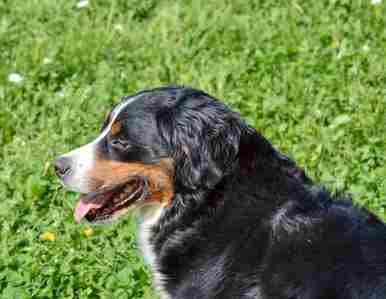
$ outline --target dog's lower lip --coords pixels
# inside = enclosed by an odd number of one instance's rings
[[[112,217],[118,212],[123,210],[136,202],[141,200],[145,197],[146,189],[146,181],[141,179],[135,179],[113,187],[109,189],[105,188],[98,190],[98,191],[83,195],[78,202],[75,208],[74,215],[76,222],[80,223],[83,218],[90,222],[97,222],[100,220],[107,220]]]

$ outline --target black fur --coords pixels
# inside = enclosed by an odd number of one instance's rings
[[[135,125],[143,134],[137,138],[151,150],[151,160],[155,161],[164,156],[173,157],[175,164],[175,194],[171,206],[165,210],[159,222],[153,229],[151,243],[154,247],[160,272],[166,277],[164,288],[171,298],[212,298],[311,299],[386,298],[386,226],[372,214],[358,209],[349,201],[332,197],[328,192],[316,186],[291,160],[277,152],[265,138],[242,121],[238,115],[230,110],[223,104],[203,92],[184,87],[167,87],[142,92],[143,100],[129,108],[126,117],[131,126]],[[130,135],[132,128],[126,127],[126,134]]]

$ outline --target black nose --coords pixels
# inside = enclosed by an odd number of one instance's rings
[[[65,157],[59,157],[54,163],[54,168],[57,175],[57,176],[62,177],[63,177],[69,173],[71,169],[70,159]]]

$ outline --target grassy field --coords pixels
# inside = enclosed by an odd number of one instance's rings
[[[0,298],[156,298],[151,291],[148,272],[135,246],[135,220],[129,218],[109,227],[91,227],[75,225],[72,214],[76,195],[62,189],[53,174],[52,161],[57,155],[84,143],[94,137],[107,111],[123,96],[141,89],[171,83],[184,84],[200,88],[225,101],[272,141],[276,146],[303,166],[312,178],[334,190],[342,190],[353,195],[355,203],[366,206],[386,220],[386,3],[372,4],[370,0],[292,1],[204,0],[178,1],[134,0],[77,2],[66,0],[1,0],[0,5]]]

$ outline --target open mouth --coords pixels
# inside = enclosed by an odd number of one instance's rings
[[[117,185],[111,188],[105,188],[85,195],[80,198],[75,208],[74,216],[76,221],[79,223],[82,219],[86,219],[88,222],[97,223],[105,222],[122,215],[128,210],[130,206],[143,200],[146,198],[147,186],[146,181],[141,178],[134,178],[124,183]]]

